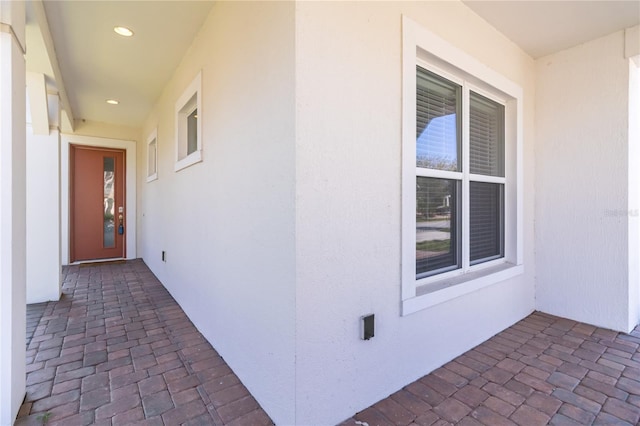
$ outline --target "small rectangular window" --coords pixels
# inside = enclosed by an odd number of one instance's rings
[[[198,111],[196,107],[188,116],[187,119],[187,155],[194,153],[198,148],[198,142],[197,144],[198,136],[197,125]]]
[[[176,163],[173,170],[177,171],[196,163],[202,161],[202,128],[201,83],[201,72],[196,77],[183,93],[176,103]]]
[[[150,135],[147,139],[147,183],[157,179],[158,144],[157,143],[157,129],[155,129]]]

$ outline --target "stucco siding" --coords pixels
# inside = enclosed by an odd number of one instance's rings
[[[296,281],[297,338],[296,343],[296,424],[329,424],[338,422],[408,384],[527,315],[534,308],[533,201],[533,174],[534,68],[532,59],[461,3],[441,2],[408,3],[388,2],[300,2],[296,12]],[[400,272],[401,240],[401,55],[403,14],[523,87],[524,95],[524,254],[525,274],[408,316],[401,317]],[[371,341],[359,339],[359,317],[370,312],[376,314],[376,335]]]
[[[145,261],[176,299],[197,327],[216,348],[264,408],[281,424],[293,422],[294,381],[294,278],[294,60],[294,4],[287,2],[218,2],[213,7],[204,25],[145,124],[141,140],[146,141],[147,136],[157,125],[158,137],[158,180],[146,183],[146,144],[139,145],[140,194],[140,225],[139,248]],[[197,113],[202,121],[203,161],[176,172],[174,103],[201,69],[202,73],[202,110]],[[166,252],[166,262],[161,261],[162,251]]]
[[[629,205],[628,119],[629,65],[624,56],[624,31],[607,36],[536,60],[536,227],[537,281],[536,304],[538,309],[553,314],[621,331],[628,331],[636,324],[629,324],[629,240],[628,223],[638,221],[637,206]]]

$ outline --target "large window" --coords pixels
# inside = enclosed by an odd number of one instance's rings
[[[504,253],[504,105],[475,92],[463,80],[459,83],[451,81],[418,65],[416,73],[416,278],[426,277],[503,257]],[[466,227],[465,213],[470,218]]]
[[[522,272],[521,231],[521,88],[438,37],[405,18],[403,22],[403,253],[403,313],[407,314],[511,277]]]

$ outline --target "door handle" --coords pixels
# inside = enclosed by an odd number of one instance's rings
[[[123,216],[123,212],[122,214],[123,208],[121,207],[119,207],[119,214],[118,218],[119,220],[118,233],[119,235],[123,235],[124,233]]]

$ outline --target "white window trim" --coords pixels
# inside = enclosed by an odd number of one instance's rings
[[[146,183],[151,182],[158,179],[158,150],[157,131],[156,127],[150,134],[147,138],[146,144],[147,148],[147,172]],[[155,141],[155,173],[150,174],[149,164],[150,156],[150,150],[151,146]]]
[[[402,315],[407,315],[436,305],[508,279],[523,273],[523,134],[523,91],[520,86],[483,64],[474,58],[403,15],[403,112],[402,133],[403,147],[402,170]],[[415,124],[416,110],[416,65],[425,66],[446,77],[452,76],[456,82],[455,74],[465,75],[464,80],[473,87],[474,91],[490,98],[499,98],[501,103],[505,104],[505,253],[504,258],[472,266],[463,271],[457,270],[417,280],[415,256],[416,162]]]
[[[197,130],[197,149],[183,158],[180,158],[180,143],[187,143],[184,137],[181,139],[179,122],[184,118],[185,119],[193,110],[197,108],[199,117],[203,117],[201,105],[202,104],[201,87],[201,72],[199,72],[176,102],[175,107],[175,148],[176,162],[174,166],[174,171],[178,171],[202,161],[202,119],[198,118],[196,122]],[[188,113],[182,112],[194,95],[196,96],[196,103],[195,108],[190,109]]]

